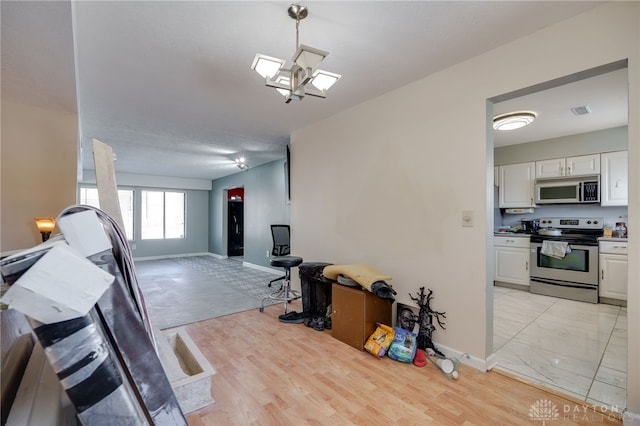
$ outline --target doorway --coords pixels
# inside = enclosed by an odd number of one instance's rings
[[[244,196],[245,198],[244,188],[240,187],[227,190],[228,197],[227,202],[227,255],[230,257],[240,257],[244,255]]]
[[[493,349],[492,359],[497,363],[496,369],[588,402],[608,406],[617,411],[624,409],[626,397],[626,339],[627,317],[626,308],[609,304],[591,304],[532,294],[518,286],[493,287],[493,281],[487,284],[491,300],[488,315],[492,317],[493,332],[488,343]],[[553,135],[549,133],[531,140],[512,141],[498,151],[500,139],[491,136],[490,148],[494,153],[494,165],[529,164],[533,162],[575,155],[595,154],[600,142],[594,141],[590,148],[593,152],[571,152],[581,135],[594,135],[610,144],[599,152],[627,150],[626,121],[604,127]],[[585,83],[590,80],[607,80],[618,73],[627,81],[626,61],[620,61],[490,99],[494,112],[490,116],[506,113],[505,109],[516,110],[536,109],[529,104],[546,96],[544,92],[553,93],[560,101],[568,98],[572,83]],[[493,188],[495,227],[509,228],[521,221],[543,217],[603,217],[606,223],[614,223],[617,217],[626,217],[627,207],[610,207],[575,205],[539,205],[517,211],[510,217],[498,204],[499,188]],[[558,118],[571,108],[565,108],[545,115]],[[627,114],[626,96],[613,96],[625,100],[624,113]],[[619,133],[624,135],[624,147],[619,142]],[[584,105],[577,103],[567,106],[578,107]],[[500,135],[503,143],[506,139],[505,135]],[[540,124],[544,115],[539,114]]]

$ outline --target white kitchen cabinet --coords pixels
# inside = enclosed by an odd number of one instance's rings
[[[573,157],[568,157],[566,160],[566,176],[578,176],[600,174],[601,170],[601,161],[600,154],[594,154],[590,155],[586,155]]]
[[[599,265],[600,269],[599,286],[599,296],[607,298],[627,301],[627,290],[628,280],[627,267],[628,263],[627,256],[627,242],[607,241],[601,241],[599,244]]]
[[[601,206],[628,206],[628,151],[617,151],[601,154]]]
[[[554,159],[538,161],[535,162],[536,166],[536,178],[540,178],[557,177],[564,176],[564,171],[566,164],[566,158],[560,158],[558,159]]]
[[[534,200],[535,166],[535,162],[529,162],[527,163],[522,163],[500,166],[499,187],[499,208],[512,208],[535,207]]]
[[[494,260],[495,264],[494,281],[498,281],[525,286],[529,286],[530,239],[527,237],[494,236],[494,247],[495,253]]]
[[[569,176],[579,176],[600,174],[601,168],[601,163],[600,154],[587,155],[571,157],[546,160],[536,161],[536,178],[545,178]]]

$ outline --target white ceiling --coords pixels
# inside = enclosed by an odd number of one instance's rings
[[[287,16],[288,1],[203,1],[108,1],[48,2],[2,1],[2,98],[79,112],[84,168],[93,169],[90,144],[93,137],[112,146],[117,156],[116,171],[190,178],[215,179],[238,171],[232,160],[239,154],[245,154],[251,167],[284,157],[290,133],[362,102],[604,3],[587,1],[459,1],[308,1],[309,15],[300,25],[300,42],[331,52],[321,68],[342,74],[342,78],[330,91],[327,99],[309,98],[288,104],[249,67],[256,53],[290,59],[295,49],[295,22]],[[542,103],[526,104],[526,109],[539,110],[538,129],[546,116],[561,117],[559,112],[546,113]],[[510,103],[517,100],[496,104],[496,112]],[[590,98],[584,98],[595,110],[600,110]],[[515,142],[506,142],[496,137],[496,145]]]
[[[494,104],[494,115],[518,111],[528,111],[536,113],[536,119],[528,126],[513,131],[494,131],[494,146],[496,147],[542,140],[628,125],[628,76],[627,69],[623,68],[537,92]],[[576,116],[570,108],[588,106],[590,114]]]

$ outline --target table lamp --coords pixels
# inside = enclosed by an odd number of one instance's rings
[[[51,233],[55,226],[55,218],[35,218],[36,225],[38,229],[42,236],[42,241],[44,242],[49,239]]]

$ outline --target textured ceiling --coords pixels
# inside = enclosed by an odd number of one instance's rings
[[[362,102],[597,6],[603,2],[573,2],[373,1],[308,1],[309,15],[300,25],[300,42],[331,52],[321,68],[342,74],[342,79],[331,89],[327,99],[311,98],[289,104],[248,67],[257,52],[289,60],[295,48],[295,22],[286,15],[289,2],[161,1],[134,1],[22,2],[2,1],[2,97],[79,112],[84,168],[93,169],[90,140],[94,137],[112,146],[117,156],[116,171],[191,178],[215,179],[238,171],[232,160],[243,153],[251,167],[284,157],[291,132]]]

